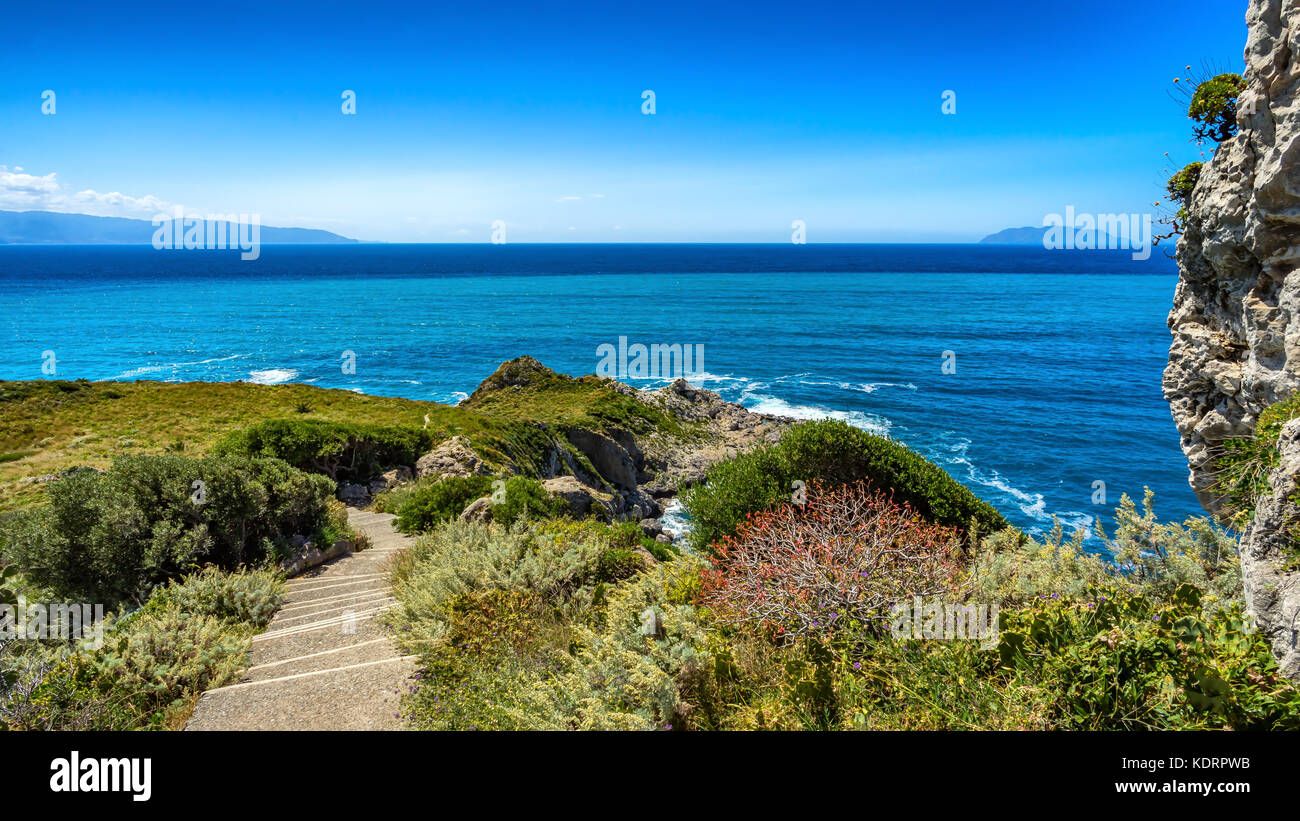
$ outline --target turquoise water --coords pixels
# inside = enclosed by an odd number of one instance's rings
[[[1107,516],[1123,492],[1140,498],[1144,485],[1153,488],[1162,519],[1201,512],[1186,484],[1186,466],[1159,383],[1170,339],[1164,322],[1178,277],[1168,259],[1134,262],[1126,252],[1068,252],[991,246],[267,246],[256,263],[225,252],[168,252],[139,247],[0,247],[1,312],[0,379],[41,379],[42,352],[54,350],[59,378],[293,382],[443,402],[458,402],[503,360],[528,353],[561,373],[595,373],[604,343],[703,345],[703,367],[692,381],[753,409],[805,418],[831,416],[898,439],[932,459],[1023,528],[1041,531],[1056,515],[1069,527]],[[1107,504],[1093,505],[1094,482],[1105,482]],[[355,374],[342,370],[345,351],[355,353]],[[652,388],[664,378],[627,381]]]

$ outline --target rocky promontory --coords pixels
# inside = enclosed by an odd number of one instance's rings
[[[523,446],[498,446],[461,433],[442,440],[411,467],[413,478],[502,474],[528,475],[538,479],[549,493],[564,500],[575,515],[639,521],[652,534],[669,498],[702,479],[711,465],[757,445],[775,442],[794,420],[753,412],[680,378],[657,390],[640,390],[611,379],[594,376],[574,377],[559,374],[527,355],[502,364],[457,408],[472,412],[516,416],[528,428]],[[463,515],[472,518],[482,517],[487,506],[481,499],[470,505]],[[356,503],[363,503],[369,487],[357,485],[352,492]],[[378,489],[388,488],[391,471],[372,483]]]

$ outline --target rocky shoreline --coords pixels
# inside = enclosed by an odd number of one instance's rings
[[[677,436],[660,430],[638,432],[624,427],[556,426],[548,431],[553,441],[537,461],[543,489],[565,501],[575,516],[639,522],[646,534],[665,542],[672,540],[659,521],[674,498],[685,489],[704,480],[711,465],[759,445],[775,443],[796,420],[749,411],[741,405],[723,400],[718,393],[691,385],[682,377],[659,390],[647,391],[601,377],[602,385],[678,422],[689,433]],[[341,483],[338,497],[352,507],[366,507],[376,494],[416,480],[435,480],[443,477],[526,473],[517,462],[494,468],[464,435],[445,439],[410,466],[397,466],[365,482]],[[463,406],[488,392],[521,390],[531,376],[562,378],[529,356],[505,363],[459,405]],[[490,516],[490,497],[483,497],[469,504],[461,514],[464,519],[484,519]]]

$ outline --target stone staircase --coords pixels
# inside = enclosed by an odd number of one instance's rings
[[[349,510],[349,523],[371,539],[372,548],[327,562],[289,581],[284,602],[263,634],[253,637],[249,667],[240,682],[204,692],[197,703],[185,730],[388,730],[405,729],[398,716],[400,693],[415,669],[415,656],[404,656],[375,619],[392,601],[388,570],[390,559],[413,541],[393,528],[391,515]]]

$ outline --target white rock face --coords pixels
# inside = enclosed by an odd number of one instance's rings
[[[1176,249],[1181,274],[1168,324],[1174,336],[1162,384],[1190,466],[1190,484],[1207,511],[1219,512],[1213,489],[1213,464],[1226,438],[1249,435],[1261,410],[1295,392],[1300,379],[1300,235],[1300,0],[1252,0],[1247,13],[1246,88],[1238,103],[1238,134],[1220,145],[1188,201],[1189,221]],[[1291,517],[1276,494],[1264,499],[1241,543],[1246,595],[1261,628],[1270,636],[1275,652],[1293,676],[1300,674],[1291,629],[1300,602],[1284,591],[1300,586],[1300,573],[1284,570],[1279,526]],[[1299,448],[1294,459],[1285,459],[1279,469],[1300,470]],[[1274,474],[1274,489],[1293,481],[1293,476]]]

